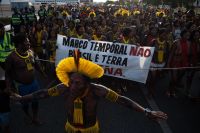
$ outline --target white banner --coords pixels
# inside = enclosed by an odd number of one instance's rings
[[[152,47],[141,47],[139,46],[120,43],[116,43],[103,41],[88,40],[84,39],[72,38],[60,35],[58,35],[57,38],[57,45],[58,47],[56,51],[56,66],[60,60],[66,57],[72,56],[73,54],[73,50],[77,48],[79,49],[81,53],[81,57],[94,62],[95,63],[100,65],[104,68],[105,74],[106,75],[135,81],[143,83],[146,83],[146,81],[148,74],[154,50],[154,48]]]

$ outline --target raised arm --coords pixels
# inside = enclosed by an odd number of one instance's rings
[[[102,85],[99,85],[95,84],[96,88],[97,88],[96,90],[96,94],[101,97],[103,97],[112,102],[114,102],[126,107],[130,109],[134,110],[138,112],[142,112],[143,113],[150,118],[157,120],[162,119],[167,119],[167,114],[163,113],[165,112],[159,111],[151,111],[150,109],[142,107],[141,105],[127,97],[123,96],[118,94],[112,90]]]

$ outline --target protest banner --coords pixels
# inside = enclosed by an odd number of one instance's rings
[[[113,43],[113,42],[89,40],[85,39],[72,38],[60,35],[58,35],[57,38],[57,47],[58,47],[56,51],[56,66],[60,60],[66,57],[73,56],[73,50],[77,48],[78,49],[79,49],[81,53],[81,57],[91,61],[102,66],[104,68],[105,74],[106,75],[135,81],[143,83],[146,83],[146,80],[148,75],[149,69],[153,54],[155,48],[151,47],[142,47],[135,45],[126,44],[120,43]]]

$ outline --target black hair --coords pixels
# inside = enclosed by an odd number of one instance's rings
[[[15,47],[17,47],[24,42],[25,42],[25,41],[27,37],[28,36],[24,33],[20,33],[16,34],[13,38],[13,41],[15,45]]]
[[[192,21],[188,21],[190,22],[187,22],[186,26],[186,30],[187,28],[189,30],[192,26],[194,23]]]
[[[198,32],[200,33],[200,31],[199,30],[195,30],[191,32],[190,39],[191,42],[194,41],[195,33]]]
[[[76,31],[79,31],[80,28],[85,26],[81,25],[83,24],[78,24],[76,27]]]
[[[0,29],[3,28],[4,28],[4,23],[0,22]]]
[[[158,32],[158,35],[160,35],[166,32],[166,28],[160,28]]]
[[[129,27],[125,27],[127,28],[124,28],[122,32],[123,36],[127,36],[131,33],[131,29]]]
[[[189,32],[185,29],[183,30],[182,30],[180,35],[182,36],[180,37],[183,37],[185,33]]]
[[[74,73],[80,74],[83,78],[85,82],[90,83],[92,79],[87,76],[77,72],[71,72],[70,74],[69,72],[69,77],[71,77],[71,75],[76,74]]]

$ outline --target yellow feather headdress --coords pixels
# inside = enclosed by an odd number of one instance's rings
[[[134,10],[133,13],[133,15],[139,15],[140,13],[140,11],[138,10]]]
[[[94,15],[94,17],[96,17],[96,13],[93,11],[92,10],[89,14],[89,16]]]
[[[75,52],[74,55],[74,57],[68,57],[61,60],[58,64],[56,68],[56,73],[59,80],[64,84],[68,86],[69,78],[69,73],[76,72],[80,73],[90,78],[91,79],[96,79],[102,77],[104,73],[104,69],[100,66],[92,62],[82,58],[80,58],[80,54],[79,52]]]

